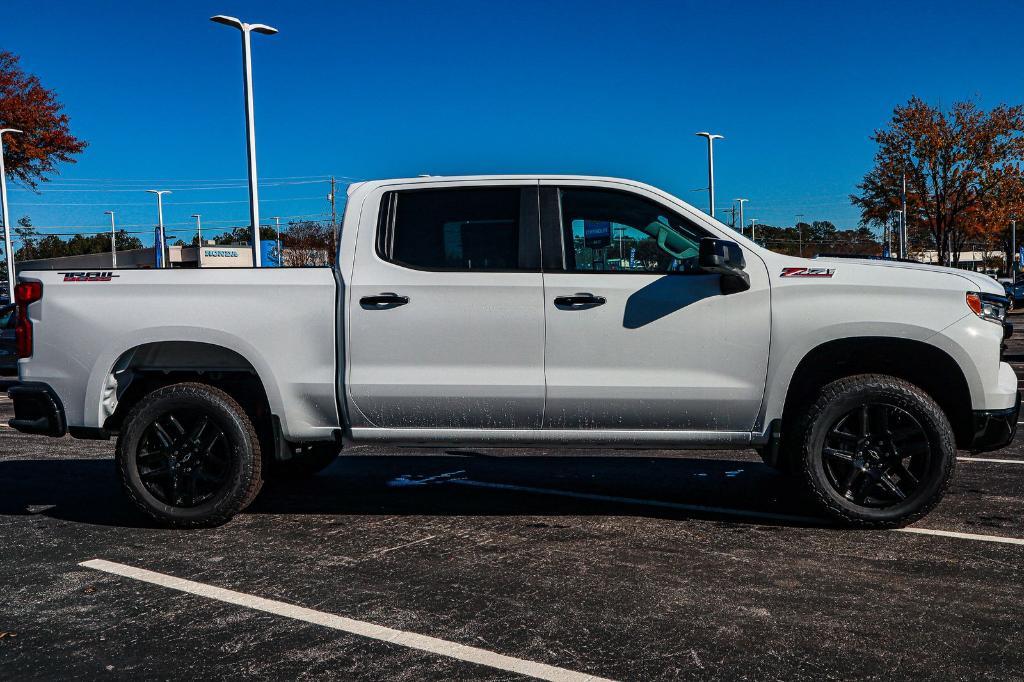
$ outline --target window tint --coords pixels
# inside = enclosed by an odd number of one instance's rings
[[[382,245],[382,255],[396,263],[416,268],[458,270],[512,270],[520,267],[521,218],[520,213],[520,187],[507,188],[424,190],[395,193],[391,206],[391,222]]]
[[[567,188],[561,190],[561,210],[566,243],[572,245],[572,251],[567,253],[568,269],[578,271],[613,271],[662,273],[671,272],[696,272],[700,239],[706,235],[702,230],[658,204],[624,192]]]

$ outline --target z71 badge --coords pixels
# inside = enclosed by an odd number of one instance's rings
[[[818,268],[794,267],[782,268],[781,277],[792,277],[831,278],[836,269]]]
[[[115,277],[120,277],[111,271],[92,271],[88,272],[58,272],[64,276],[63,282],[106,282],[110,281]]]

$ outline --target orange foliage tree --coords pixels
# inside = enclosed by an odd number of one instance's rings
[[[55,171],[57,162],[74,162],[73,156],[83,151],[87,143],[70,134],[69,120],[54,92],[43,87],[36,76],[24,73],[19,66],[19,58],[11,52],[0,50],[0,128],[13,128],[23,130],[23,135],[4,135],[5,164],[8,175],[33,188],[49,174]]]
[[[968,242],[986,243],[997,241],[1007,232],[1009,217],[1020,214],[1024,185],[1020,164],[1024,157],[1024,107],[1000,105],[987,112],[980,109],[972,102],[957,102],[947,112],[914,96],[905,105],[897,106],[887,127],[875,131],[871,139],[878,144],[873,167],[858,186],[859,194],[850,196],[851,202],[860,208],[862,223],[880,226],[891,222],[894,211],[901,209],[902,177],[906,174],[907,192],[907,226],[911,245],[937,250],[939,263],[958,264],[961,251]]]

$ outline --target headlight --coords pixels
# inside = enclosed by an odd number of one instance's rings
[[[1008,297],[985,293],[967,292],[966,297],[966,301],[969,308],[977,315],[983,319],[1002,324],[1005,319],[1009,305],[1009,301]]]

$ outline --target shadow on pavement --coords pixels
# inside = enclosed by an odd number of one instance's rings
[[[819,518],[793,481],[757,461],[634,456],[628,457],[575,456],[488,456],[476,452],[406,456],[345,455],[314,478],[297,481],[268,482],[247,513],[331,515],[524,515],[528,516],[569,515],[639,516],[655,518],[711,518],[764,525],[818,525],[757,516],[762,513]],[[112,459],[41,459],[0,461],[0,515],[15,516],[37,514],[78,523],[127,527],[154,527],[122,494]],[[546,494],[540,490],[646,500],[680,505],[725,508],[741,512],[725,516],[708,511]],[[511,487],[489,489],[488,484]]]

